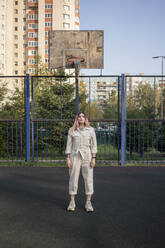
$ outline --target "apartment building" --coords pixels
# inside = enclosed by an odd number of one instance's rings
[[[143,77],[144,75],[143,73],[139,73],[139,77],[133,76],[135,77],[129,77],[130,73],[126,73],[126,91],[127,95],[134,95],[134,91],[136,90],[140,82],[146,83],[150,83],[150,78],[148,81],[148,78]]]
[[[105,102],[109,99],[112,93],[112,91],[116,91],[116,95],[118,90],[117,78],[116,80],[108,81],[101,81],[103,82],[98,81],[97,84],[97,98],[101,105],[104,106]]]
[[[0,75],[23,75],[26,73],[32,74],[34,70],[34,66],[36,63],[36,55],[40,56],[43,63],[48,67],[48,34],[50,30],[79,30],[80,26],[79,17],[79,0],[10,0],[0,0]]]

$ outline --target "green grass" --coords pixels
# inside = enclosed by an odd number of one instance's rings
[[[165,157],[163,153],[158,152],[155,150],[153,150],[153,157],[154,163],[151,162],[152,158],[152,150],[150,149],[148,153],[148,157],[147,156],[147,152],[144,152],[144,162],[143,159],[143,154],[140,155],[140,158],[137,152],[131,154],[130,159],[129,156],[128,150],[126,154],[127,162],[126,160],[125,166],[165,166],[165,163],[156,162],[156,160],[165,160]],[[98,151],[97,156],[96,166],[121,166],[121,161],[117,162],[118,149],[112,144],[111,143],[110,148],[108,144],[98,144]],[[50,161],[50,156],[47,156],[46,160],[43,156],[44,163],[39,155],[38,159],[36,156],[34,159],[36,161],[31,161],[30,163],[26,163],[24,160],[20,162],[15,161],[5,162],[0,162],[0,166],[25,167],[57,167],[66,166],[66,162],[65,161],[61,162],[58,162]],[[59,160],[59,158],[57,150],[52,153],[53,155],[53,160]],[[65,160],[65,156],[64,153],[61,157],[61,159]],[[104,162],[104,160],[111,160],[111,162],[107,161],[108,162]],[[121,159],[121,152],[120,150],[119,158]],[[9,159],[12,160],[11,156]],[[50,153],[46,154],[50,155]],[[98,162],[97,161],[100,161],[100,163]]]
[[[32,161],[28,163],[24,161],[23,162],[19,162],[13,161],[15,162],[4,162],[0,163],[0,167],[65,167],[67,168],[66,162],[32,162]],[[133,162],[135,163],[130,162],[126,162],[124,166],[125,167],[161,167],[159,166],[165,167],[165,163],[150,163],[144,162],[146,163],[140,162]],[[106,162],[108,163],[103,162],[99,163],[100,162],[96,162],[96,167],[110,167],[108,166],[115,167],[121,167],[121,164],[119,164],[116,162]]]

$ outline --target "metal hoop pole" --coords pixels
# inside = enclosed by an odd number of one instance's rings
[[[79,112],[79,84],[78,86],[79,82],[79,77],[80,63],[76,63],[75,66],[75,71],[76,79],[75,77],[76,81],[76,116]]]

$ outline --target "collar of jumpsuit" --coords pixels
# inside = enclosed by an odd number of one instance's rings
[[[85,127],[81,128],[77,128],[77,130],[84,131],[85,130],[89,130],[91,128],[89,127]]]

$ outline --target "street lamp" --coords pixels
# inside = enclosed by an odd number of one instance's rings
[[[163,82],[163,62],[165,58],[165,56],[155,56],[151,58],[156,59],[162,58],[161,59],[161,69],[162,79],[162,83],[161,98],[161,119],[163,119],[163,85],[164,87]]]

